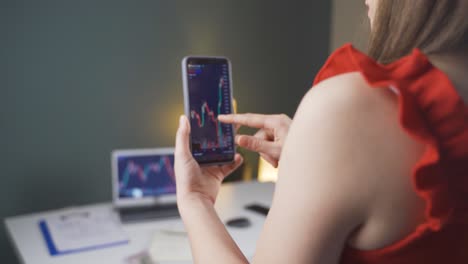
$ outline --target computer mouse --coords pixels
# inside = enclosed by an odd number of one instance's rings
[[[232,227],[240,228],[249,227],[250,225],[251,224],[249,219],[245,217],[237,217],[239,218],[234,218],[227,221],[226,220],[226,225]]]

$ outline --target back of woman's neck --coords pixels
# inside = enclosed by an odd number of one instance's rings
[[[466,102],[468,102],[468,51],[464,52],[448,53],[442,54],[438,54],[428,55],[429,59],[433,65],[445,73],[449,78],[454,85],[459,94],[464,100]]]

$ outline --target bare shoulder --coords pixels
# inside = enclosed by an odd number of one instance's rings
[[[303,170],[312,170],[319,168],[324,174],[329,175],[327,179],[320,178],[315,180],[325,185],[340,186],[334,191],[352,194],[360,193],[360,199],[355,201],[355,206],[361,209],[362,215],[358,216],[367,225],[362,225],[351,243],[365,249],[380,247],[400,239],[417,225],[424,210],[424,204],[413,189],[411,175],[413,167],[424,151],[424,146],[412,138],[402,129],[399,118],[398,96],[386,87],[370,87],[360,73],[348,73],[331,78],[320,83],[305,95],[294,119],[287,148],[298,149],[300,144],[304,147],[303,152],[309,159],[304,164],[315,164]],[[331,162],[326,165],[340,168],[330,169],[316,164],[317,160]],[[380,228],[383,222],[387,223],[385,228]],[[342,181],[347,185],[335,185]],[[398,208],[401,215],[394,212]],[[285,149],[285,153],[294,151]]]
[[[305,95],[295,115],[282,151],[279,166],[279,174],[271,209],[266,221],[259,243],[254,263],[338,263],[343,247],[348,243],[360,248],[377,248],[398,239],[414,226],[408,219],[408,215],[418,211],[413,209],[417,199],[411,188],[410,171],[421,149],[399,126],[397,98],[387,89],[370,87],[359,73],[348,73],[322,82]]]
[[[301,110],[313,109],[332,110],[341,111],[343,110],[356,112],[363,111],[368,111],[375,108],[381,112],[390,108],[394,109],[397,105],[396,96],[388,89],[381,89],[369,86],[361,74],[357,72],[342,74],[328,79],[321,82],[308,92],[305,96],[301,107],[306,108]],[[334,111],[326,117],[333,118]]]
[[[294,117],[281,158],[280,167],[301,167],[303,171],[318,172],[313,175],[305,175],[303,180],[318,183],[331,189],[336,188],[343,194],[347,192],[359,193],[355,198],[356,205],[362,206],[361,210],[355,210],[366,214],[370,204],[364,204],[373,201],[379,187],[382,178],[394,172],[395,168],[400,167],[398,156],[404,151],[407,142],[403,142],[405,137],[398,124],[398,108],[396,96],[387,89],[374,88],[369,86],[360,73],[347,73],[325,80],[314,87],[305,95]],[[337,182],[347,183],[344,185],[337,185]]]
[[[379,160],[393,173],[402,173],[397,169],[411,169],[413,162],[419,158],[423,146],[412,138],[402,128],[399,121],[400,116],[397,95],[386,87],[371,87],[359,72],[339,75],[326,80],[313,87],[304,97],[293,121],[293,132],[312,130],[316,133],[320,133],[320,140],[329,140],[333,142],[340,142],[339,149],[354,148],[358,147],[362,150],[357,157],[372,160],[371,168],[373,164],[380,167]],[[310,136],[302,140],[313,142],[318,136]]]

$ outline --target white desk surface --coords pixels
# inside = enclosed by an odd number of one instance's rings
[[[5,220],[8,234],[19,258],[24,264],[59,264],[63,263],[72,264],[114,263],[119,264],[125,263],[125,258],[129,256],[142,251],[149,246],[154,231],[181,224],[181,219],[156,220],[122,225],[130,240],[129,244],[84,252],[57,256],[50,256],[43,238],[38,227],[38,222],[46,216],[58,214],[64,210],[55,210],[27,215],[12,217]],[[270,206],[274,188],[273,183],[243,182],[223,185],[216,203],[216,209],[222,221],[236,217],[245,216],[252,222],[249,228],[229,228],[227,229],[248,259],[253,256],[257,240],[261,232],[265,217],[259,214],[245,210],[244,206],[253,202]],[[111,202],[93,205],[76,207],[82,209],[97,207],[108,209],[112,207]]]

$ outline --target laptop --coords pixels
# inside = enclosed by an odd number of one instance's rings
[[[139,149],[113,150],[111,156],[113,205],[119,212],[123,222],[134,221],[165,217],[171,217],[178,216],[176,201],[176,186],[174,170],[174,148],[155,148],[153,149]]]

